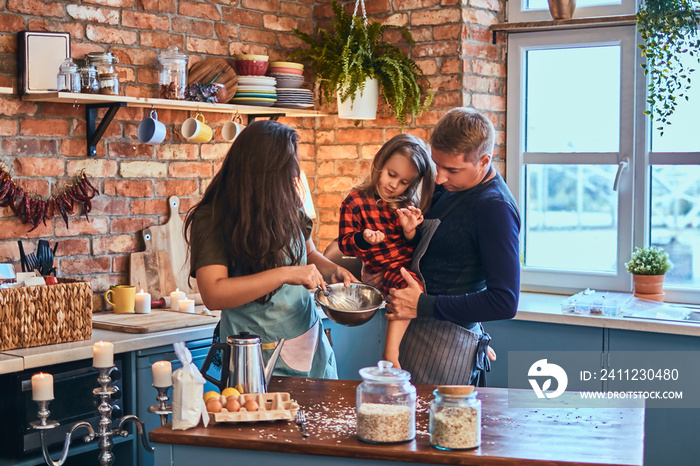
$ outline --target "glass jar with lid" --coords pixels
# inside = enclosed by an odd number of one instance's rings
[[[93,94],[98,93],[99,89],[98,82],[98,75],[97,70],[95,66],[88,63],[86,59],[79,62],[79,70],[81,86],[80,93],[89,93]]]
[[[103,73],[98,76],[99,93],[105,95],[119,95],[119,79],[117,73]]]
[[[392,443],[409,441],[415,438],[416,389],[410,382],[410,372],[393,368],[391,362],[385,361],[379,361],[378,366],[363,368],[359,372],[364,381],[358,386],[356,394],[357,434],[359,439],[371,443]]]
[[[118,63],[118,59],[115,55],[110,52],[91,52],[86,55],[86,64],[92,65],[96,67],[98,76],[101,74],[110,73],[115,73],[114,65]]]
[[[434,392],[435,398],[431,403],[429,420],[430,442],[436,448],[446,450],[473,449],[479,447],[481,442],[481,401],[476,397],[477,393],[472,386],[439,386]]]
[[[70,58],[66,58],[59,67],[59,72],[57,76],[57,90],[60,92],[75,92],[79,94],[81,87],[80,75],[78,69],[78,65]]]
[[[180,52],[177,46],[170,46],[167,50],[162,52],[158,55],[159,69],[159,85],[160,89],[159,94],[159,98],[185,100],[187,84],[187,71],[188,57],[184,53]]]

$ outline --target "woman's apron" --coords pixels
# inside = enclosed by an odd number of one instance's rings
[[[237,334],[243,331],[259,336],[262,343],[264,359],[268,361],[279,339],[285,339],[278,361],[273,372],[274,375],[322,378],[338,378],[334,354],[323,328],[322,322],[318,314],[310,292],[302,286],[283,284],[266,304],[261,304],[254,301],[236,308],[224,310],[221,315],[220,328],[220,341],[225,341],[228,336]],[[306,265],[306,250],[304,249],[301,265]]]
[[[468,384],[485,386],[485,372],[490,371],[490,362],[487,356],[487,348],[491,338],[483,329],[480,323],[475,323],[468,329],[452,322],[439,320],[432,317],[419,317],[411,321],[400,344],[399,361],[403,369],[411,373],[413,383],[441,385],[463,385]],[[412,269],[426,285],[420,270],[420,262],[443,218],[462,200],[458,195],[437,219],[425,219],[421,226],[421,240],[413,256]]]

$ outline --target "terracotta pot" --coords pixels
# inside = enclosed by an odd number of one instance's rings
[[[576,0],[548,0],[548,4],[551,15],[554,20],[570,19],[573,15],[576,5]]]
[[[633,275],[634,283],[634,287],[635,293],[648,294],[658,294],[662,293],[664,277],[664,275]]]
[[[665,292],[657,293],[659,294],[647,294],[639,293],[635,292],[634,295],[635,297],[646,300],[651,300],[656,301],[663,302],[665,297]]]

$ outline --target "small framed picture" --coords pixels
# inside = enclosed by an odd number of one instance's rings
[[[26,94],[53,92],[57,91],[57,77],[60,66],[66,58],[71,57],[70,33],[30,31],[20,31],[18,35],[18,58],[19,88],[21,93]]]

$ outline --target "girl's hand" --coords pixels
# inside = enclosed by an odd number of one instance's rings
[[[381,243],[385,238],[384,232],[367,229],[363,230],[363,238],[371,245],[375,245]]]
[[[353,282],[358,282],[357,278],[351,273],[346,269],[342,267],[337,267],[332,276],[331,277],[331,283],[344,283],[345,286],[349,286]]]
[[[314,290],[320,286],[325,288],[325,283],[322,275],[314,264],[299,266],[289,266],[285,268],[289,270],[287,276],[285,283],[292,285],[300,285],[310,290]]]
[[[403,229],[405,235],[412,235],[419,224],[420,225],[423,221],[424,217],[420,209],[413,206],[409,206],[409,207],[397,209],[397,213],[399,217],[399,222]]]

